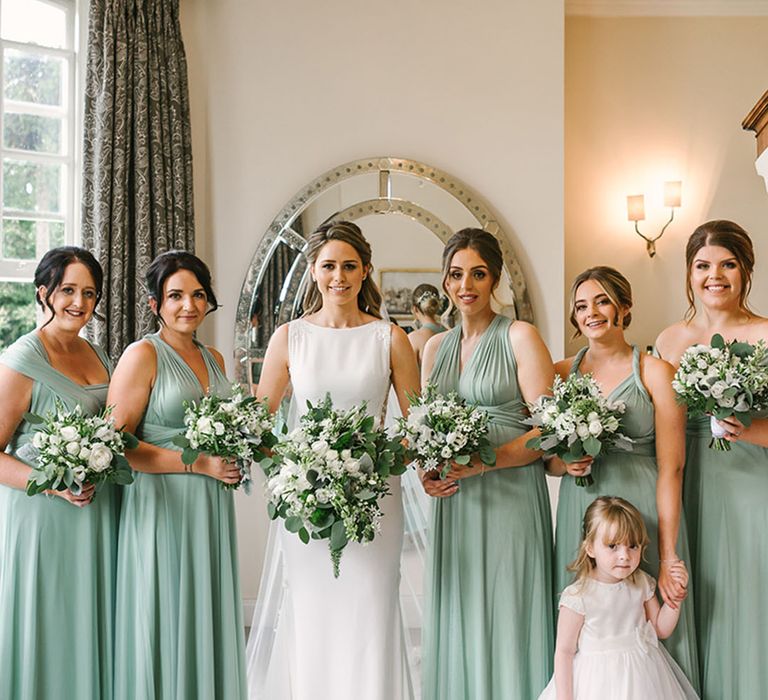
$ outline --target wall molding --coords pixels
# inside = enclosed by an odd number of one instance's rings
[[[570,16],[615,17],[713,17],[768,16],[768,0],[565,0],[565,15]]]

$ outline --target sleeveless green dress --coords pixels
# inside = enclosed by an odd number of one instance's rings
[[[696,623],[699,645],[702,697],[708,700],[742,700],[768,697],[768,601],[764,587],[768,581],[768,549],[765,538],[768,527],[768,449],[744,442],[731,443],[731,450],[723,452],[708,448],[711,437],[709,417],[689,421],[684,491],[684,501],[692,554],[692,572],[696,595]],[[754,417],[767,417],[764,413]]]
[[[232,492],[222,488],[219,481],[196,473],[154,474],[135,472],[135,481],[125,496],[120,519],[116,622],[115,697],[121,700],[243,700],[246,696],[244,637],[238,572],[235,518]],[[169,449],[177,449],[170,440],[184,430],[184,401],[199,400],[204,391],[189,365],[156,334],[146,336],[158,355],[156,380],[136,436],[145,441]],[[212,393],[229,391],[229,383],[210,352],[201,345]]]
[[[658,518],[656,504],[657,465],[655,455],[655,413],[652,401],[641,380],[640,371],[640,352],[636,345],[633,349],[633,372],[614,389],[609,398],[614,401],[621,401],[627,406],[622,421],[624,433],[634,441],[632,452],[611,448],[592,464],[593,485],[585,487],[577,486],[573,477],[565,474],[561,480],[558,502],[555,544],[555,596],[559,595],[573,580],[573,575],[566,568],[576,557],[581,538],[581,528],[585,511],[594,498],[603,495],[621,497],[635,505],[644,517],[650,540],[641,568],[657,579],[659,570],[658,533]],[[694,592],[698,595],[695,585],[690,585],[689,594],[682,607],[681,616],[674,634],[663,643],[695,688],[699,687],[697,650],[694,621]],[[690,566],[692,561],[689,555],[685,518],[681,517],[677,548],[678,555]],[[576,356],[570,373],[579,372],[579,365],[588,348],[584,347]]]
[[[55,700],[62,698],[101,700],[112,698],[115,579],[120,488],[103,483],[91,504],[80,509],[60,498],[41,494],[29,498],[24,491],[0,485],[0,698]],[[79,404],[87,415],[103,411],[108,385],[81,386],[53,368],[36,331],[18,338],[0,358],[1,363],[34,381],[29,411],[42,416],[54,410],[56,398],[70,411]],[[25,448],[34,433],[34,426],[23,420],[5,450],[30,465],[29,448]],[[111,365],[102,349],[92,346],[108,371]]]
[[[552,537],[550,507],[543,464],[539,460],[529,465],[489,472],[460,481],[460,491],[451,497],[434,499],[424,638],[424,700],[529,700],[538,696],[551,677],[554,634],[552,599]],[[430,379],[443,394],[452,390],[489,413],[491,421],[490,440],[496,447],[528,431],[522,421],[528,415],[518,386],[516,361],[508,337],[510,319],[496,315],[460,374],[461,325],[451,330],[441,343]]]

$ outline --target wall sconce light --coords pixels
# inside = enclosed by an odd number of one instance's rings
[[[638,227],[638,221],[645,220],[644,199],[644,194],[627,196],[627,202],[628,220],[634,222],[636,233],[646,241],[646,247],[650,258],[654,257],[656,253],[655,242],[661,238],[667,228],[674,218],[674,210],[681,205],[681,181],[669,181],[664,183],[664,206],[670,207],[670,218],[664,225],[657,236],[650,238],[641,233]]]

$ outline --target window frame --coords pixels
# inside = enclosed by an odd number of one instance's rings
[[[54,48],[26,42],[3,39],[0,26],[0,281],[17,282],[32,282],[37,263],[49,246],[37,241],[35,259],[20,260],[3,257],[3,228],[6,217],[24,220],[61,222],[64,226],[64,243],[69,246],[80,241],[79,227],[81,212],[77,205],[81,188],[81,151],[83,115],[83,88],[85,72],[85,38],[87,34],[87,14],[81,11],[81,5],[87,8],[87,3],[80,0],[36,0],[41,3],[64,10],[66,26],[65,48]],[[64,94],[61,106],[37,105],[5,100],[5,52],[12,49],[65,60],[65,75]],[[4,163],[6,158],[22,159],[27,162],[61,166],[64,181],[60,190],[60,212],[32,212],[5,207],[4,196]],[[5,147],[4,134],[6,105],[11,106],[9,112],[37,116],[53,116],[63,119],[62,154],[39,153]]]

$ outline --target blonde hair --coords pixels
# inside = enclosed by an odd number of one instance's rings
[[[617,270],[608,266],[595,266],[584,271],[578,275],[571,286],[570,297],[570,322],[576,330],[573,337],[576,338],[582,335],[576,319],[575,300],[576,294],[580,285],[589,280],[593,280],[601,286],[615,308],[617,314],[616,326],[618,322],[618,316],[622,307],[628,309],[622,320],[622,328],[626,329],[631,323],[631,314],[629,310],[633,303],[631,286],[628,280]]]
[[[576,559],[568,566],[568,570],[574,573],[574,580],[578,582],[586,580],[596,566],[595,559],[587,554],[587,548],[593,547],[600,525],[605,525],[605,535],[610,538],[610,543],[624,543],[641,548],[641,559],[650,540],[643,518],[635,506],[621,497],[607,496],[600,496],[591,503],[585,512],[582,529],[582,539]],[[636,570],[628,578],[634,583]]]

